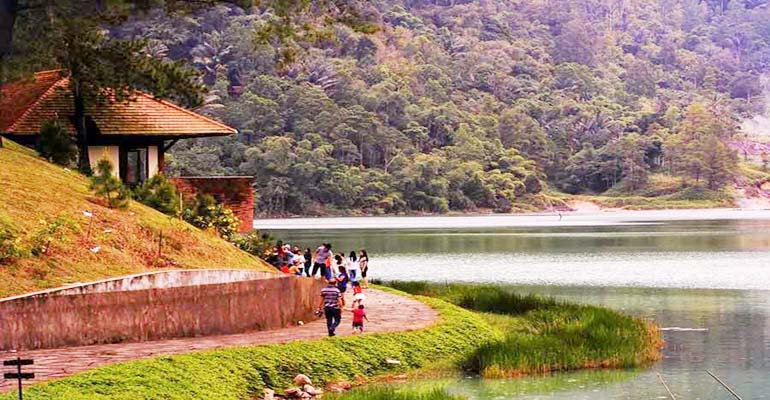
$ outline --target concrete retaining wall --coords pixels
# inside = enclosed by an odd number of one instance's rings
[[[190,270],[137,275],[0,300],[0,350],[44,349],[60,347],[236,333],[258,330],[276,329],[314,319],[312,312],[318,301],[319,292],[325,284],[319,280],[251,271],[219,270]]]

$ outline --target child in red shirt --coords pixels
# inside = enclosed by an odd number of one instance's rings
[[[353,334],[359,333],[363,333],[364,324],[364,320],[369,321],[364,310],[364,305],[362,304],[352,310],[353,316],[352,326],[353,328]]]

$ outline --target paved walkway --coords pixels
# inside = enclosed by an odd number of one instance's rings
[[[231,347],[292,342],[298,340],[319,339],[326,336],[326,321],[322,319],[298,326],[278,330],[253,332],[238,334],[164,340],[148,342],[99,345],[54,349],[26,351],[16,353],[0,352],[0,361],[17,357],[35,359],[35,365],[23,368],[25,372],[35,372],[36,380],[24,382],[30,384],[63,377],[104,365],[159,356]],[[366,325],[366,334],[414,330],[429,326],[437,320],[438,316],[437,312],[428,306],[415,300],[373,289],[365,290],[367,314],[371,322]],[[337,332],[339,336],[349,336],[351,332],[350,325],[351,317],[349,312],[344,312],[343,322]],[[15,388],[16,381],[0,380],[0,393]],[[348,293],[346,299],[348,306],[352,300],[352,295]]]

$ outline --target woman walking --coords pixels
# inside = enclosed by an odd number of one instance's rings
[[[361,271],[362,283],[362,288],[368,288],[367,275],[369,267],[368,262],[369,264],[369,258],[366,250],[361,248],[359,255],[358,261],[359,267]]]

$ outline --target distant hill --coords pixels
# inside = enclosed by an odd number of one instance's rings
[[[267,264],[209,233],[204,232],[182,221],[167,216],[134,201],[127,210],[112,210],[97,204],[88,188],[88,179],[80,174],[49,163],[38,157],[31,150],[4,139],[4,148],[0,148],[0,259],[17,249],[19,254],[0,263],[0,297],[73,283],[164,268],[186,269],[205,268],[238,268],[264,270],[273,270]],[[159,257],[159,238],[162,232],[162,244]]]
[[[327,24],[316,14],[297,16],[298,35],[294,40],[259,42],[256,35],[276,17],[268,10],[223,4],[183,16],[157,12],[140,15],[110,30],[116,38],[145,38],[155,56],[186,61],[200,70],[210,91],[202,110],[239,129],[238,136],[185,141],[175,146],[169,159],[172,170],[187,174],[227,174],[255,176],[257,210],[262,214],[436,213],[487,210],[503,212],[551,209],[553,192],[616,197],[662,191],[657,182],[676,182],[677,202],[699,201],[704,195],[728,197],[741,160],[732,144],[740,132],[738,122],[760,114],[765,107],[763,74],[770,70],[770,10],[765,1],[627,0],[453,0],[381,0],[355,3],[377,22],[378,32],[360,32],[345,24]],[[278,63],[286,53],[298,55],[294,61]]]

